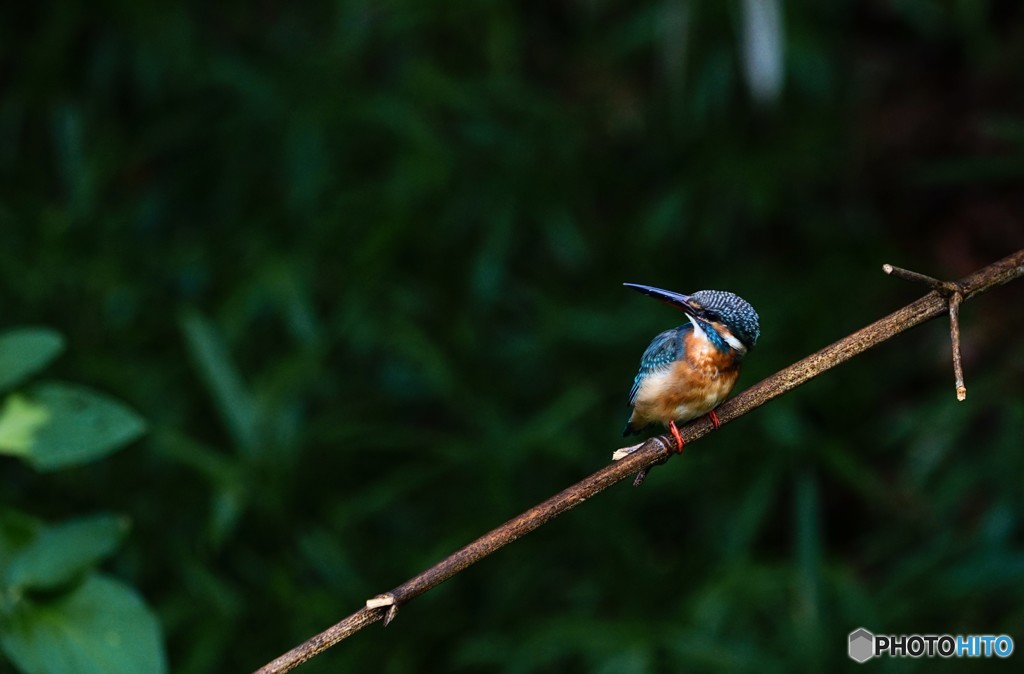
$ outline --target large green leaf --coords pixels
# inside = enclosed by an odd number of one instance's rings
[[[19,550],[0,571],[4,590],[21,592],[25,589],[48,589],[66,584],[114,551],[120,543],[128,527],[126,518],[109,515],[96,515],[56,525],[43,528],[30,543]]]
[[[23,672],[35,674],[161,674],[166,671],[166,662],[159,625],[153,613],[132,589],[116,580],[95,574],[70,592],[56,599],[43,602],[22,601],[15,611],[0,622],[0,645],[11,661]]]
[[[0,333],[0,391],[8,389],[21,382],[44,367],[63,350],[64,341],[60,334],[52,330],[44,328],[21,328]]]
[[[37,385],[31,389],[31,399],[48,413],[47,421],[36,429],[31,443],[21,454],[39,470],[52,470],[101,458],[139,437],[145,430],[144,420],[128,407],[104,395],[84,387],[62,383],[50,382]]]

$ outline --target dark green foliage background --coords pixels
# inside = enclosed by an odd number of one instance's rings
[[[752,102],[739,63],[740,5],[732,2],[466,2],[441,6],[398,0],[325,3],[24,3],[4,8],[0,24],[0,326],[42,324],[61,331],[70,347],[52,374],[106,391],[141,412],[153,429],[144,441],[104,462],[41,477],[10,458],[1,460],[0,501],[54,520],[104,509],[128,515],[134,528],[107,572],[136,585],[162,619],[173,672],[249,671],[491,528],[603,465],[620,441],[625,395],[646,342],[680,316],[619,286],[628,280],[681,290],[729,288],[753,302],[764,333],[740,380],[743,387],[921,295],[922,289],[881,275],[883,261],[953,279],[1024,246],[1024,10],[1014,1],[785,3],[785,90],[775,106]],[[963,311],[968,400],[954,402],[946,325],[935,321],[855,360],[698,443],[635,490],[621,484],[415,601],[385,631],[376,625],[299,670],[305,672],[651,672],[696,670],[809,671],[845,664],[848,631],[1008,633],[1024,646],[1024,283],[970,301]],[[689,24],[687,43],[667,27],[682,12]],[[903,662],[908,668],[954,667],[958,662]]]

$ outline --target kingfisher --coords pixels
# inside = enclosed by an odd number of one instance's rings
[[[628,398],[632,411],[623,431],[624,436],[640,432],[648,424],[659,422],[667,426],[676,440],[678,453],[683,451],[684,441],[677,426],[706,414],[716,429],[721,426],[715,409],[726,399],[736,383],[743,358],[755,345],[760,334],[758,314],[748,302],[731,292],[704,289],[687,295],[644,285],[625,282],[625,286],[682,310],[688,319],[687,323],[665,331],[656,336],[644,352]]]

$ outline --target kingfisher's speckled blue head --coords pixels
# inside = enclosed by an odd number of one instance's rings
[[[690,295],[686,295],[649,286],[628,283],[624,285],[684,311],[693,322],[720,323],[741,343],[746,351],[754,347],[760,335],[759,316],[748,302],[731,292],[714,290],[701,290]]]

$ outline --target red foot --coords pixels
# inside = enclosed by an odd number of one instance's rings
[[[675,438],[677,443],[677,453],[682,453],[685,443],[678,428],[677,427],[674,421],[669,421],[669,429]]]
[[[707,415],[713,426],[715,430],[719,429],[721,425],[716,411],[712,410]]]

